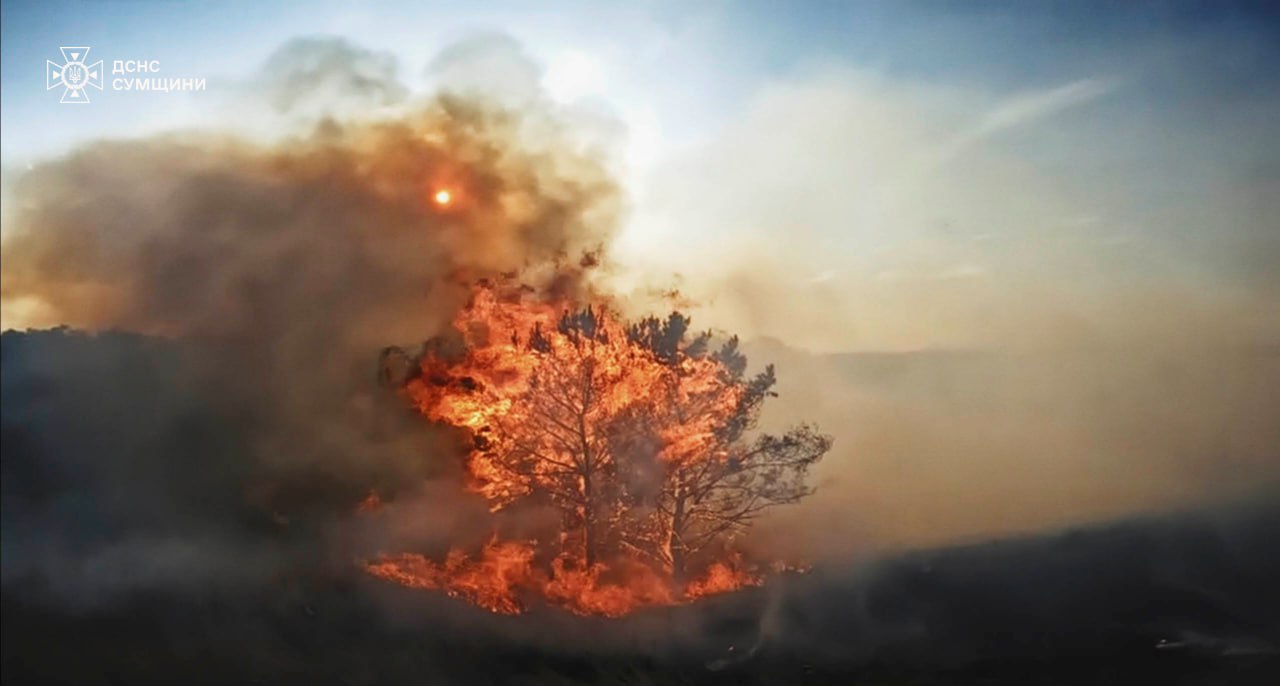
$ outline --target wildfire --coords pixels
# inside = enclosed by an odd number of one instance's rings
[[[466,432],[472,446],[465,458],[470,489],[487,499],[493,511],[523,512],[522,508],[550,508],[559,513],[560,528],[534,540],[504,540],[497,535],[475,555],[454,548],[440,563],[416,554],[384,555],[366,566],[373,575],[412,587],[437,590],[499,613],[516,614],[539,602],[577,613],[617,617],[643,606],[676,604],[761,583],[762,579],[733,549],[732,542],[765,507],[795,501],[809,492],[802,482],[807,468],[830,448],[830,439],[804,425],[781,436],[747,436],[774,382],[772,368],[750,377],[734,338],[713,349],[710,334],[688,335],[688,319],[676,314],[664,320],[649,318],[627,326],[603,308],[540,301],[519,290],[508,292],[484,285],[453,323],[461,342],[429,341],[401,390],[427,419]]]
[[[740,559],[713,563],[703,576],[685,585],[682,593],[665,577],[646,565],[622,561],[613,566],[597,565],[588,570],[573,567],[569,556],[556,557],[546,569],[536,565],[537,549],[531,543],[493,539],[473,559],[458,549],[451,550],[442,563],[436,563],[421,555],[408,553],[383,557],[367,565],[367,570],[375,576],[410,587],[437,590],[500,614],[520,614],[527,608],[529,600],[549,603],[578,614],[619,617],[645,606],[675,604],[759,584],[762,577],[733,567]]]

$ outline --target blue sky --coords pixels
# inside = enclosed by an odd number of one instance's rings
[[[624,125],[631,168],[623,175],[634,207],[618,245],[640,279],[676,271],[713,303],[725,325],[766,335],[821,321],[831,332],[809,342],[815,347],[963,345],[1043,329],[1030,339],[1059,335],[1061,321],[1123,321],[1153,310],[1150,293],[1174,303],[1194,294],[1204,311],[1257,313],[1277,300],[1275,191],[1280,175],[1280,20],[1268,3],[1178,2],[643,2],[97,2],[4,2],[0,7],[0,157],[6,188],[23,167],[97,138],[143,136],[167,129],[251,125],[228,118],[226,102],[242,97],[263,62],[289,38],[328,34],[394,57],[405,85],[425,90],[424,67],[445,48],[481,30],[508,33],[542,66],[542,86],[563,105],[604,108]],[[207,78],[208,92],[186,94],[102,92],[88,107],[65,107],[44,85],[44,62],[70,44],[92,46],[94,59],[158,59],[164,76]],[[1036,324],[1045,300],[1034,306],[1008,294],[1036,291],[1054,303],[1055,317]],[[830,326],[836,306],[860,325]],[[769,287],[741,281],[747,273],[772,275]],[[673,235],[688,239],[679,255],[668,249]]]
[[[714,111],[741,103],[760,83],[818,62],[844,61],[897,76],[974,85],[999,90],[1035,88],[1123,65],[1148,72],[1139,87],[1149,101],[1192,106],[1207,93],[1228,96],[1279,85],[1280,31],[1269,3],[1170,2],[1020,2],[963,4],[943,2],[676,3],[368,2],[108,1],[3,2],[2,74],[8,157],[102,130],[124,130],[139,111],[157,104],[107,92],[92,113],[74,113],[52,106],[43,88],[44,60],[58,57],[59,44],[92,45],[96,57],[126,59],[131,55],[160,59],[166,74],[200,74],[217,84],[249,73],[288,37],[318,34],[344,35],[367,47],[396,53],[412,71],[450,40],[477,29],[509,32],[545,58],[567,49],[619,54],[674,71],[630,74],[633,86],[658,92],[679,88],[698,94],[694,101],[681,104]],[[1186,78],[1182,58],[1214,63],[1209,78]],[[1166,55],[1152,55],[1152,46],[1162,46]]]

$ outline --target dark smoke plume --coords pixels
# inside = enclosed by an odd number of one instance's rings
[[[536,283],[607,242],[618,208],[618,192],[600,161],[573,144],[569,131],[531,101],[517,108],[453,91],[410,102],[386,61],[338,41],[304,40],[286,44],[254,81],[277,110],[315,112],[322,95],[335,106],[306,129],[266,143],[198,131],[98,142],[37,165],[16,181],[4,248],[3,300],[41,322],[99,331],[116,329],[162,337],[8,334],[5,338],[4,582],[36,579],[69,596],[94,596],[97,589],[245,577],[302,554],[349,565],[357,552],[330,544],[352,538],[356,506],[371,488],[388,498],[455,469],[450,448],[374,384],[377,352],[386,345],[419,341],[440,332],[466,297],[465,282],[517,272]],[[419,526],[439,530],[467,506],[436,493]],[[396,108],[364,119],[341,116],[351,98]],[[585,288],[588,270],[577,268],[570,280],[560,288]],[[328,74],[325,89],[299,92],[318,73]],[[452,193],[448,206],[432,201],[440,188]]]

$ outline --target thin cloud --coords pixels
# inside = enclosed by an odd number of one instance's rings
[[[1057,87],[1014,95],[999,102],[982,116],[975,125],[961,133],[941,148],[926,169],[932,171],[944,166],[978,143],[995,135],[1009,130],[1028,126],[1066,111],[1095,101],[1114,91],[1119,86],[1119,79],[1098,77],[1077,80]]]
[[[1027,93],[1008,98],[987,112],[970,135],[980,138],[1013,128],[1030,124],[1072,108],[1092,102],[1113,92],[1120,84],[1117,78],[1087,78],[1068,83],[1054,88]]]

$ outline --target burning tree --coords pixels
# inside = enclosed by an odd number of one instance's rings
[[[428,343],[402,389],[427,418],[466,430],[472,443],[467,463],[472,488],[488,499],[494,511],[525,504],[549,505],[560,511],[561,529],[554,545],[531,543],[515,556],[509,543],[493,542],[473,564],[455,552],[444,567],[417,556],[384,559],[370,568],[376,573],[409,584],[444,589],[499,611],[509,611],[520,592],[533,591],[574,611],[619,614],[641,604],[677,601],[754,582],[755,576],[734,567],[730,541],[767,507],[794,502],[811,492],[805,484],[806,471],[830,449],[832,439],[805,425],[779,435],[753,434],[765,399],[774,396],[774,368],[749,376],[736,337],[713,349],[711,334],[689,335],[689,319],[676,313],[664,320],[648,318],[626,327],[602,308],[562,309],[518,297],[504,298],[485,287],[455,321],[460,341]],[[503,569],[488,588],[475,592],[477,569]],[[532,563],[537,555],[551,556],[549,574]],[[403,363],[403,354],[383,358]]]
[[[628,328],[629,341],[646,349],[665,368],[655,384],[656,398],[631,419],[641,428],[648,449],[633,449],[626,453],[653,486],[640,489],[641,501],[648,500],[652,510],[639,529],[650,550],[678,580],[698,555],[746,529],[753,518],[769,506],[795,502],[813,491],[805,485],[806,470],[831,448],[831,438],[804,424],[780,436],[763,434],[748,442],[744,436],[755,428],[766,397],[777,397],[773,389],[776,379],[772,364],[751,378],[746,376],[747,359],[738,349],[738,338],[730,338],[717,350],[708,354],[710,333],[688,338],[689,318],[675,312],[665,320],[650,317]]]
[[[599,560],[609,534],[620,522],[622,488],[619,479],[618,437],[628,430],[624,419],[639,407],[652,405],[653,381],[662,372],[661,367],[589,309],[562,315],[551,332],[536,321],[525,340],[513,335],[510,347],[527,355],[529,368],[517,386],[479,382],[467,399],[498,410],[473,432],[476,452],[472,461],[482,490],[499,508],[522,498],[543,499],[563,511],[562,547],[589,568]]]

